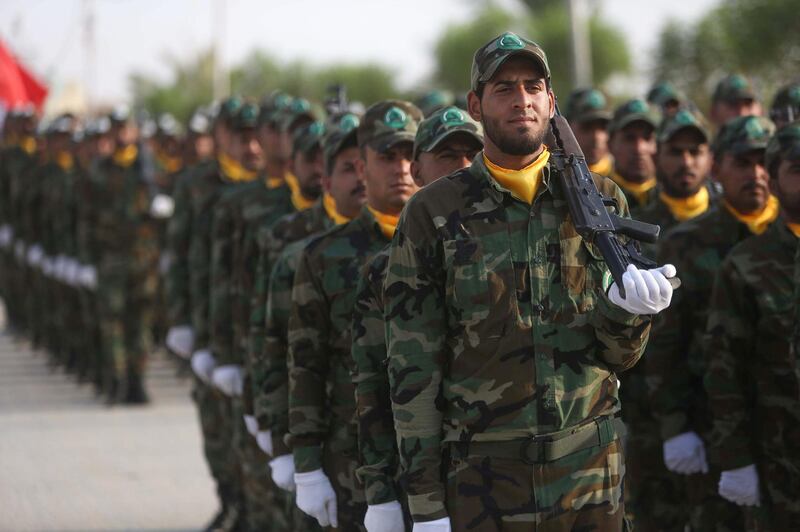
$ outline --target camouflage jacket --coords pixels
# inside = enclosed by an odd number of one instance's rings
[[[365,207],[357,218],[314,239],[305,247],[299,261],[292,291],[292,307],[288,324],[289,418],[289,442],[292,448],[297,472],[305,472],[321,468],[322,445],[330,445],[329,452],[355,452],[356,442],[354,387],[351,378],[351,323],[358,281],[364,262],[388,243],[371,213]]]
[[[198,175],[208,172],[214,163],[206,162],[199,165],[185,169],[183,173],[177,177],[173,193],[174,207],[174,213],[168,222],[167,233],[167,248],[170,252],[172,257],[165,281],[165,285],[168,308],[168,320],[171,326],[187,325],[191,323],[190,271],[188,261],[192,230],[192,214],[191,191],[194,181],[198,179]]]
[[[390,249],[388,245],[369,260],[363,270],[358,286],[352,324],[353,381],[355,386],[356,411],[358,427],[358,445],[360,466],[357,473],[364,484],[367,503],[373,505],[399,500],[399,488],[396,482],[399,462],[389,391],[388,364],[385,334],[383,286],[387,271]]]
[[[616,373],[631,368],[640,358],[650,329],[649,318],[632,315],[610,303],[603,289],[608,270],[598,251],[586,243],[576,234],[552,166],[545,167],[543,181],[532,206],[516,199],[490,176],[479,154],[470,167],[439,180],[418,192],[405,208],[392,244],[385,289],[389,372],[394,420],[412,517],[425,520],[446,516],[441,472],[443,444],[447,442],[518,440],[586,423],[599,416],[616,414],[619,410]],[[627,204],[619,189],[610,180],[594,175],[599,190],[617,199],[624,215],[628,214]]]
[[[0,204],[2,205],[0,222],[10,224],[16,231],[21,224],[22,209],[21,200],[26,184],[25,176],[29,174],[30,168],[36,164],[36,157],[27,153],[19,146],[12,146],[3,150],[0,160],[0,186],[2,186],[2,197],[0,197]]]
[[[247,327],[253,274],[256,259],[253,229],[259,226],[268,227],[288,211],[291,206],[288,187],[284,185],[269,189],[261,178],[255,181],[240,184],[227,188],[215,205],[213,211],[209,329],[211,349],[219,365],[232,364],[245,366]]]
[[[288,454],[290,450],[283,439],[288,433],[288,398],[287,341],[288,323],[292,300],[291,296],[295,273],[300,252],[309,241],[310,236],[333,227],[333,222],[326,214],[321,202],[308,209],[287,215],[277,221],[261,242],[260,251],[265,262],[261,267],[272,270],[263,290],[266,302],[260,311],[265,317],[263,321],[263,341],[261,351],[249,356],[252,374],[255,414],[262,430],[271,430],[275,455]]]
[[[779,217],[764,234],[751,237],[731,249],[717,273],[709,310],[707,337],[705,386],[713,420],[711,451],[716,455],[723,470],[736,469],[765,459],[782,465],[795,476],[800,474],[800,369],[789,348],[794,322],[794,257],[798,244],[798,240]]]
[[[46,174],[43,190],[43,196],[42,213],[45,233],[42,244],[47,254],[53,257],[60,255],[72,257],[77,256],[77,185],[78,181],[76,169],[65,170],[55,164],[46,164],[42,171]]]
[[[708,315],[708,306],[715,274],[724,258],[735,244],[751,235],[746,225],[737,221],[725,208],[717,207],[698,217],[678,225],[666,234],[659,245],[658,264],[672,263],[676,267],[682,283],[681,288],[675,291],[670,306],[657,316],[645,359],[647,382],[653,412],[660,424],[661,438],[667,439],[687,431],[694,431],[704,437],[711,426],[707,401],[702,381],[705,370],[703,354],[703,341]]]

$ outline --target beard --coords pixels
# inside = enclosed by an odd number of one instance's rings
[[[513,132],[503,131],[501,125],[501,120],[489,117],[484,114],[483,126],[485,135],[504,153],[509,155],[520,156],[530,155],[536,152],[542,144],[546,133],[549,122],[545,122],[543,126],[538,130],[531,129],[523,132],[515,131]],[[534,127],[539,124],[534,124]]]

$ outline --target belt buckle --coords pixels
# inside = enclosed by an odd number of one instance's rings
[[[543,462],[544,446],[540,445],[545,439],[538,436],[531,436],[529,439],[522,443],[520,450],[520,455],[523,462],[531,465]]]

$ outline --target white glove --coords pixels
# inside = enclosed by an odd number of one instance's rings
[[[48,277],[53,277],[55,273],[55,264],[53,260],[49,257],[45,255],[41,259],[40,264],[41,268],[40,268],[43,274]]]
[[[79,278],[80,266],[77,260],[68,257],[65,262],[65,271],[64,273],[65,277],[64,282],[70,286],[77,287],[79,282]]]
[[[173,198],[164,194],[157,194],[153,199],[150,206],[150,214],[153,218],[160,219],[165,219],[169,218],[173,215],[175,206]]]
[[[98,284],[97,271],[95,267],[90,265],[80,266],[78,277],[80,285],[90,290],[95,290]]]
[[[330,526],[338,528],[336,495],[328,478],[321,468],[307,473],[294,473],[294,479],[297,491],[296,498],[296,505],[305,513],[316,519],[321,526],[325,527]]]
[[[214,369],[211,378],[213,385],[228,396],[241,396],[243,391],[244,378],[244,374],[241,366],[237,365],[223,365]]]
[[[194,352],[192,355],[190,363],[193,371],[199,379],[208,385],[211,385],[212,373],[216,364],[216,360],[208,349],[201,349]]]
[[[663,444],[663,455],[665,464],[668,470],[679,474],[688,475],[700,473],[709,473],[709,468],[707,463],[704,444],[701,438],[694,432],[686,432],[666,440]]]
[[[624,300],[620,295],[619,288],[615,282],[609,287],[608,296],[611,302],[632,314],[643,315],[656,314],[669,306],[672,297],[673,289],[668,279],[674,277],[677,273],[674,265],[668,264],[659,268],[648,270],[641,270],[630,264],[623,276],[623,283],[626,296]]]
[[[451,523],[449,517],[445,517],[437,520],[417,523],[415,522],[413,526],[413,532],[452,532]]]
[[[44,257],[44,252],[42,246],[35,244],[28,248],[27,255],[27,261],[28,265],[32,267],[36,267],[40,265]]]
[[[268,462],[271,469],[271,477],[275,485],[286,491],[293,492],[296,488],[294,479],[295,469],[293,457],[290,453],[276,457]]]
[[[374,505],[368,505],[366,513],[364,523],[367,532],[405,532],[405,527],[402,508],[398,501],[391,501],[391,502]]]
[[[273,449],[271,429],[264,431],[258,431],[255,436],[257,444],[262,451],[269,456],[273,456]]]
[[[744,467],[728,471],[723,471],[721,475],[718,487],[718,493],[724,498],[741,506],[760,506],[760,493],[758,472],[753,464]]]
[[[243,418],[246,428],[248,432],[251,436],[256,437],[258,430],[258,423],[255,417],[251,415],[245,414]]]
[[[11,241],[13,237],[13,233],[10,226],[7,224],[3,224],[5,225],[0,226],[0,245],[3,249],[7,249],[10,245]]]
[[[168,331],[165,342],[168,348],[183,358],[189,358],[192,353],[192,349],[194,342],[194,329],[190,326],[185,325],[181,326],[173,326]]]
[[[66,263],[65,265],[66,257],[62,253],[54,258],[53,274],[56,279],[62,282],[65,282],[65,271]]]

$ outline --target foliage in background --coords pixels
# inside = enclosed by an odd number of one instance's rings
[[[762,88],[768,106],[771,102],[772,93],[781,85],[797,77],[800,69],[800,11],[797,0],[722,0],[719,5],[695,24],[686,26],[674,21],[667,24],[661,33],[656,50],[653,79],[669,79],[682,89],[702,108],[706,108],[715,83],[729,72],[741,72],[752,76]]]

